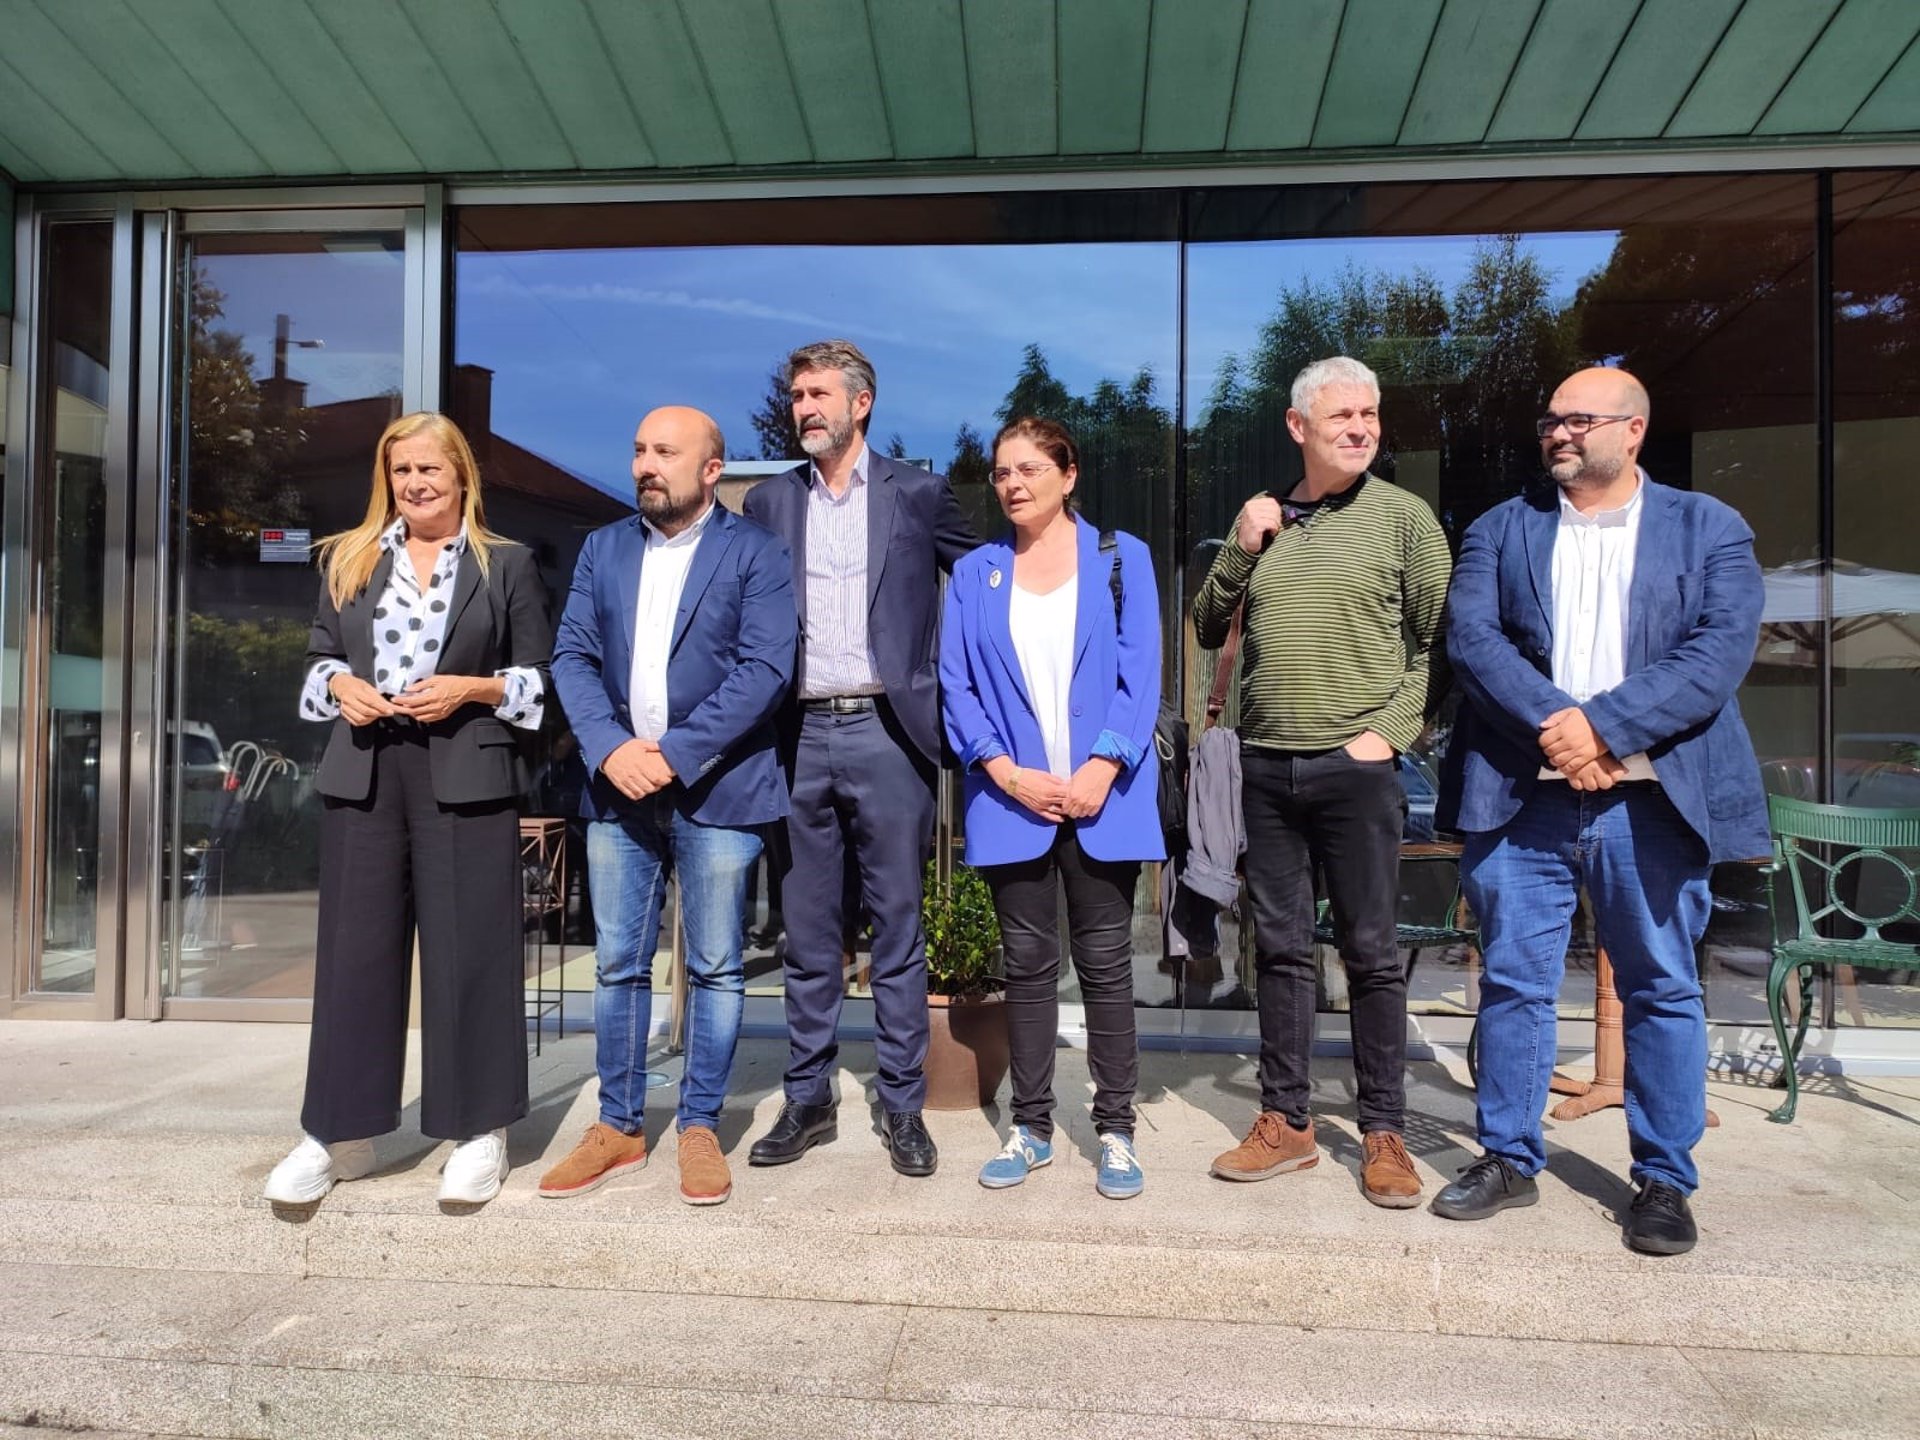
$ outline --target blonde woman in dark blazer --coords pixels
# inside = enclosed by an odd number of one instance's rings
[[[529,780],[519,741],[541,724],[552,638],[545,589],[528,551],[486,529],[477,464],[461,431],[443,415],[417,412],[390,424],[378,442],[368,513],[358,526],[321,542],[322,579],[300,704],[301,717],[334,726],[316,780],[323,799],[317,963],[302,1141],[269,1177],[264,1194],[274,1203],[305,1204],[372,1168],[372,1138],[398,1126],[415,930],[421,965],[422,1132],[457,1143],[443,1170],[442,1201],[481,1203],[496,1195],[507,1171],[504,1128],[527,1113],[517,799]]]

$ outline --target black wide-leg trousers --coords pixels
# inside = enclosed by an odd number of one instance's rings
[[[377,736],[372,790],[362,803],[327,799],[322,817],[317,961],[303,1128],[324,1143],[377,1136],[399,1127],[414,935],[419,938],[422,1074],[420,1129],[431,1138],[465,1140],[515,1122],[528,1113],[518,816],[514,800],[448,807],[434,799],[426,735],[414,726],[381,726]]]

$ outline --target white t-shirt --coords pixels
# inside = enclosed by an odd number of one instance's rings
[[[1027,689],[1042,732],[1050,773],[1063,779],[1071,776],[1070,688],[1077,607],[1077,576],[1071,576],[1046,594],[1035,594],[1014,583],[1011,589],[1009,625]]]

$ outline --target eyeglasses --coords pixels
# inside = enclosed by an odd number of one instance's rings
[[[1582,436],[1597,426],[1632,419],[1630,414],[1601,415],[1582,413],[1559,415],[1549,413],[1540,417],[1535,424],[1536,434],[1541,439],[1546,439],[1558,428],[1563,426],[1571,436]]]
[[[989,481],[996,486],[1006,483],[1017,472],[1023,480],[1031,481],[1050,469],[1057,468],[1053,462],[1026,461],[1012,467],[1000,467],[992,469],[989,473]]]

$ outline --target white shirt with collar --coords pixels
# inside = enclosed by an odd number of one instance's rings
[[[884,693],[872,658],[868,630],[867,553],[871,452],[863,440],[847,486],[838,498],[831,493],[817,465],[810,464],[806,506],[804,642],[801,651],[799,694],[803,700]]]
[[[634,733],[639,739],[657,740],[667,731],[669,720],[667,671],[677,613],[697,546],[713,515],[717,503],[711,500],[698,518],[676,534],[668,537],[641,518],[647,537],[639,581],[629,684],[629,710]]]
[[[1553,617],[1552,680],[1579,705],[1624,682],[1630,598],[1647,479],[1641,470],[1632,500],[1614,509],[1582,514],[1563,493],[1552,559]],[[1618,757],[1626,767],[1625,780],[1654,780],[1656,776],[1647,753]],[[1551,765],[1540,768],[1539,779],[1566,779]]]

